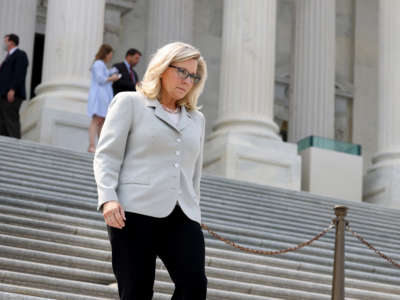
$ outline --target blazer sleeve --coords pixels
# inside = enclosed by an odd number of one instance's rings
[[[95,61],[92,67],[92,75],[95,81],[100,85],[104,85],[108,83],[106,74],[108,74],[108,70],[107,72],[103,72],[105,71],[104,68],[105,68],[100,61]]]
[[[113,200],[118,201],[116,190],[118,183],[121,166],[124,158],[127,139],[132,125],[133,117],[133,105],[131,97],[125,93],[120,93],[111,101],[99,139],[93,163],[94,174],[97,185],[98,197],[98,205],[97,209],[101,211],[103,203]]]
[[[194,190],[199,201],[200,201],[200,182],[202,173],[203,161],[204,142],[205,138],[205,118],[201,112],[200,114],[202,122],[202,133],[200,142],[200,153],[196,162],[195,167],[193,178],[193,184]]]

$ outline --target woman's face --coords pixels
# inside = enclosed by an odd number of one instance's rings
[[[194,84],[190,77],[184,79],[183,77],[182,69],[194,75],[197,71],[198,62],[194,58],[186,61],[173,63],[167,68],[161,76],[161,82],[162,92],[161,90],[162,95],[175,100],[179,100],[185,97],[190,90]]]
[[[113,56],[113,52],[112,51],[106,55],[105,60],[106,63],[110,62]]]

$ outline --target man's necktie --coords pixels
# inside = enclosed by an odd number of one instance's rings
[[[136,81],[135,83],[135,78],[134,74],[132,70],[130,70],[130,77],[132,81],[132,82],[135,86]]]

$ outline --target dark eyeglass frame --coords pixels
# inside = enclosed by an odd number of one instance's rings
[[[185,69],[177,66],[171,65],[169,65],[169,67],[174,68],[178,71],[177,72],[180,77],[181,78],[185,80],[189,77],[191,81],[193,84],[197,84],[201,79],[202,78],[198,75],[190,73]]]

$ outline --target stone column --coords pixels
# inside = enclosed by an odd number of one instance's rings
[[[368,168],[364,184],[364,201],[380,204],[389,207],[400,208],[400,103],[399,99],[400,95],[400,88],[399,84],[400,80],[400,38],[398,35],[400,28],[400,20],[398,16],[400,12],[400,2],[396,0],[380,0],[379,5],[379,55],[378,68],[379,68],[378,79],[378,150],[372,159],[372,166]]]
[[[335,13],[335,0],[295,0],[296,10],[294,48],[292,79],[292,86],[291,101],[289,107],[289,141],[297,143],[301,139],[311,135],[315,135],[327,138],[334,138],[335,91],[334,87],[335,81],[335,22],[336,18]]]
[[[193,11],[194,5],[193,0],[150,0],[149,3],[148,31],[146,51],[146,60],[148,61],[150,56],[159,48],[170,42],[176,41],[180,41],[188,43],[192,43],[193,29]]]
[[[110,1],[106,2],[104,24],[104,43],[110,44],[115,50],[115,54],[112,59],[112,64],[120,61],[124,58],[117,55],[117,53],[121,53],[125,54],[126,49],[119,49],[121,44],[120,41],[120,35],[122,16],[128,13],[133,9],[134,5],[132,2],[128,2],[120,0],[115,0],[111,2]]]
[[[299,189],[300,176],[299,169],[300,162],[295,145],[284,144],[278,135],[278,128],[273,119],[274,89],[275,47],[276,13],[276,0],[254,0],[250,1],[232,0],[224,0],[224,7],[220,86],[219,107],[219,116],[214,127],[214,132],[209,136],[206,146],[205,161],[204,165],[205,171],[227,177],[288,188]]]
[[[219,117],[214,128],[218,133],[234,131],[254,134],[276,140],[280,139],[277,134],[279,128],[273,121],[275,50],[276,6],[276,1],[235,1],[224,1],[223,36],[222,47],[219,108]]]
[[[6,34],[13,33],[17,34],[20,39],[19,47],[27,53],[29,61],[29,65],[26,79],[27,97],[30,98],[31,68],[32,64],[35,29],[37,5],[37,0],[2,0],[0,3],[0,31],[1,45],[3,45],[3,38]],[[1,52],[0,60],[3,60],[5,53]]]
[[[37,95],[24,112],[22,126],[23,137],[45,143],[52,144],[77,150],[86,150],[87,146],[83,141],[87,140],[87,130],[89,123],[89,119],[86,114],[87,110],[87,101],[90,79],[90,68],[96,53],[103,40],[105,0],[67,0],[63,1],[49,0],[48,3],[42,83],[36,89]]]

